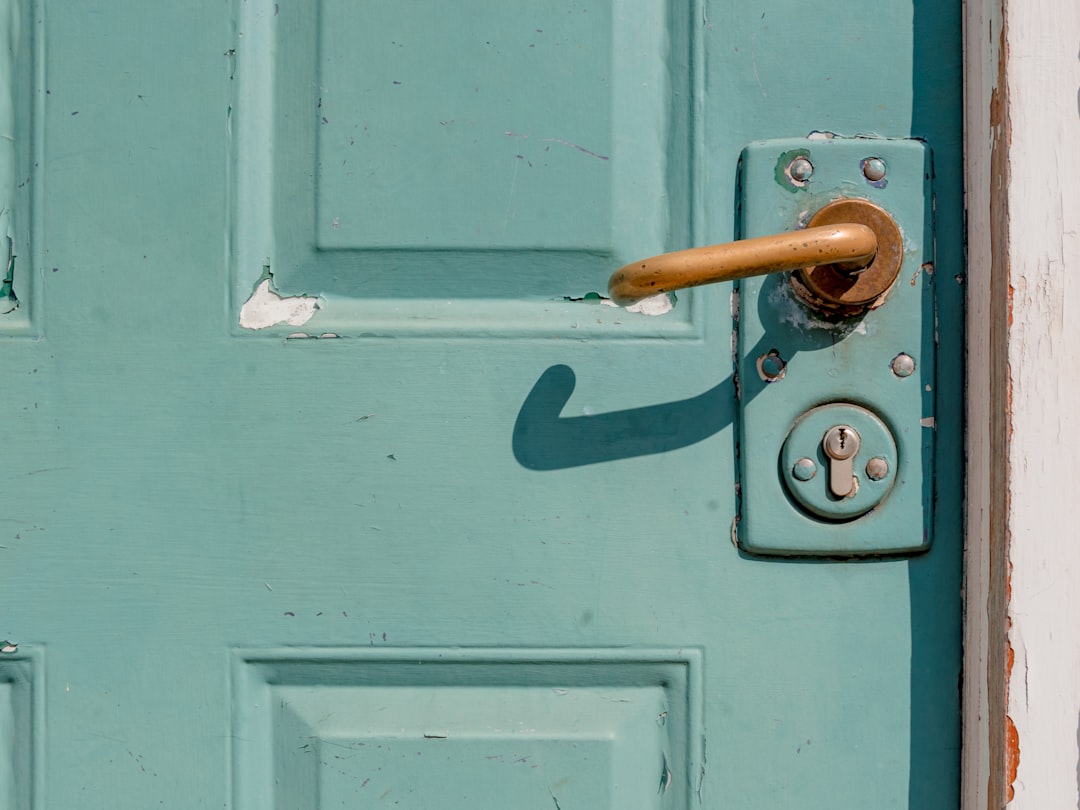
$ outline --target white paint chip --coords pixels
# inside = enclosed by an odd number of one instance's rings
[[[624,307],[627,311],[650,316],[656,316],[665,314],[673,310],[674,306],[670,294],[664,293],[643,299],[634,304]],[[618,307],[619,305],[607,298],[602,298],[601,303],[607,306]]]
[[[632,305],[626,307],[627,311],[638,313],[651,316],[663,315],[671,311],[674,307],[671,298],[668,294],[659,294],[642,300]]]
[[[271,289],[271,279],[264,279],[241,309],[239,322],[241,326],[248,329],[257,330],[284,323],[294,326],[301,326],[311,319],[318,307],[318,298],[305,296],[283,297]]]
[[[920,420],[921,427],[927,428],[936,429],[936,421],[935,417],[925,417]]]

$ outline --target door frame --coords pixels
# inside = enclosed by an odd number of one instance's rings
[[[1080,707],[1080,545],[1068,536],[1080,519],[1080,459],[1067,451],[1080,389],[1080,323],[1065,317],[1071,305],[1080,308],[1080,288],[1068,278],[1080,271],[1080,93],[1080,5],[1049,0],[965,0],[965,159],[967,235],[966,490],[965,597],[963,703],[963,810],[996,810],[1008,804],[1021,808],[1077,807],[1080,791],[1078,714]]]

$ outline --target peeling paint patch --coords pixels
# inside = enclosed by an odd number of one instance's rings
[[[676,299],[673,294],[661,293],[661,294],[643,299],[634,304],[624,307],[627,311],[650,316],[656,316],[666,314],[674,309]],[[601,303],[608,306],[617,307],[619,306],[608,298],[602,298]]]
[[[242,327],[254,330],[264,329],[282,323],[297,326],[305,324],[314,314],[318,307],[318,298],[306,296],[283,297],[271,289],[271,280],[267,278],[261,281],[251,296],[241,309],[239,322]]]
[[[674,307],[674,297],[670,294],[665,293],[647,298],[627,307],[627,311],[638,313],[651,316],[663,315],[671,311]]]
[[[921,419],[920,420],[920,425],[925,428],[936,429],[936,422],[935,417],[926,417]]]
[[[1006,780],[1007,802],[1013,801],[1015,794],[1014,784],[1017,777],[1020,756],[1019,733],[1011,717],[1006,715],[1005,719],[1006,725]]]
[[[593,291],[580,296],[564,296],[562,300],[577,303],[599,303],[611,300],[606,298],[599,293]],[[609,305],[614,305],[613,302]]]
[[[8,255],[6,267],[6,273],[0,285],[0,315],[6,315],[16,311],[19,306],[19,302],[14,292],[14,286],[13,282],[15,257],[13,241],[9,236],[7,240]]]
[[[664,755],[662,759],[662,766],[658,793],[666,793],[673,781],[673,774],[669,766],[666,755]]]
[[[769,304],[781,322],[785,323],[797,330],[809,332],[814,331],[829,331],[843,336],[852,332],[862,335],[869,335],[866,322],[862,320],[853,323],[849,321],[831,321],[820,318],[799,300],[793,288],[788,285],[777,285],[768,295]]]
[[[663,315],[673,310],[677,299],[673,293],[663,293],[643,299],[634,304],[625,307],[621,307],[609,298],[596,292],[590,292],[580,296],[564,296],[563,300],[576,303],[598,303],[605,306],[624,309],[629,312],[651,316]]]
[[[786,375],[786,362],[779,353],[777,349],[773,348],[766,353],[759,356],[756,361],[756,367],[760,379],[767,384],[775,383],[783,379]]]
[[[791,176],[791,164],[798,158],[804,158],[808,163],[812,154],[809,149],[801,148],[784,152],[779,156],[775,168],[775,178],[778,185],[786,190],[794,193],[800,189],[805,188],[809,181],[805,179],[801,180]]]
[[[933,272],[933,263],[926,263],[917,268],[912,276],[910,282],[910,286],[915,286],[921,273],[925,272],[929,277]]]

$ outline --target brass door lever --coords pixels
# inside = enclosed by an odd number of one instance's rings
[[[879,206],[862,199],[841,199],[826,205],[811,218],[806,228],[790,232],[663,254],[626,265],[613,274],[609,282],[609,295],[617,304],[626,305],[651,296],[676,290],[770,273],[797,270],[801,281],[813,297],[822,300],[826,306],[857,307],[871,303],[889,289],[898,274],[903,254],[902,236],[891,216]]]

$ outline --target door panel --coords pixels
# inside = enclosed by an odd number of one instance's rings
[[[528,4],[239,0],[223,3],[4,2],[19,37],[5,87],[12,104],[13,311],[1,316],[7,472],[0,544],[0,786],[0,808],[399,806],[861,808],[949,808],[958,805],[962,316],[959,3],[841,1],[813,12],[789,0],[721,4],[654,0],[537,0]],[[860,560],[755,557],[734,545],[739,504],[731,284],[678,293],[666,314],[625,311],[602,301],[609,272],[638,257],[737,237],[739,154],[749,142],[816,132],[926,139],[935,154],[935,292],[939,329],[933,546],[924,554]]]
[[[244,39],[230,56],[229,132],[234,136],[233,269],[236,306],[247,300],[260,276],[271,277],[279,291],[316,292],[327,303],[317,322],[336,334],[358,335],[550,334],[577,320],[579,332],[614,337],[683,333],[689,328],[687,308],[661,320],[578,317],[570,302],[598,289],[611,268],[687,240],[692,206],[691,148],[695,124],[689,103],[702,84],[688,57],[701,49],[688,7],[653,0],[602,5],[538,4],[524,11],[483,2],[434,8],[428,4],[362,3],[239,4],[237,23]]]
[[[269,651],[241,651],[234,662],[239,710],[235,727],[240,804],[275,806],[349,805],[362,790],[413,806],[438,806],[446,803],[498,806],[513,796],[514,806],[546,808],[555,800],[601,806],[686,806],[691,784],[700,784],[700,774],[690,770],[701,762],[702,731],[692,719],[700,716],[700,656],[697,651],[494,650],[362,649],[347,652],[310,648]]]

